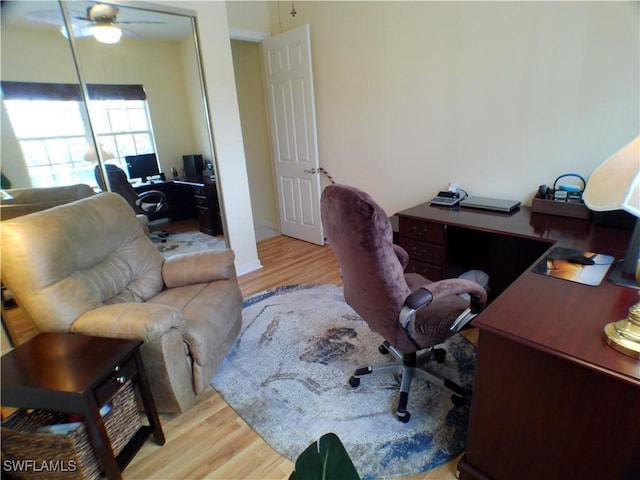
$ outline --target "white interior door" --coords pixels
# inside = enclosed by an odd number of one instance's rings
[[[320,182],[316,127],[314,91],[313,86],[309,24],[261,41],[272,148],[281,233],[296,238],[320,245],[324,245],[324,236],[320,216]]]

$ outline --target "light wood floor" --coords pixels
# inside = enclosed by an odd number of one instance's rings
[[[196,405],[180,415],[160,415],[167,442],[162,448],[149,441],[123,473],[126,479],[287,479],[294,465],[276,452],[253,431],[226,403],[213,389],[196,400]],[[319,246],[282,236],[261,241],[258,245],[258,255],[264,268],[239,277],[240,287],[245,297],[254,293],[279,286],[302,283],[323,283],[342,284],[338,264],[330,248]],[[425,474],[403,478],[414,480],[455,480],[457,459]]]
[[[161,421],[166,439],[165,445],[161,447],[150,441],[146,443],[123,473],[124,479],[287,479],[293,468],[293,464],[277,453],[249,427],[212,388],[197,398],[192,407],[182,414],[161,414]],[[303,283],[324,283],[341,284],[338,264],[329,247],[323,247],[282,236],[278,236],[258,243],[258,252],[263,268],[240,277],[238,282],[245,297],[257,292],[279,286]],[[413,480],[455,480],[456,460],[424,474],[403,478]],[[193,224],[178,223],[159,226],[166,230],[182,230],[193,229]]]

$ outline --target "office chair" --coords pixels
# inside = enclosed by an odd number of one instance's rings
[[[321,216],[327,239],[339,262],[344,285],[345,300],[385,341],[379,348],[382,354],[390,353],[395,358],[393,362],[356,369],[348,384],[355,388],[363,377],[380,374],[401,374],[400,393],[396,414],[399,420],[406,423],[410,418],[407,406],[411,382],[414,376],[429,381],[450,391],[455,405],[464,404],[465,391],[462,387],[434,372],[429,371],[425,365],[428,360],[444,361],[446,353],[442,348],[433,348],[464,327],[480,310],[486,302],[487,296],[485,289],[475,282],[463,278],[449,279],[433,282],[417,274],[404,272],[409,256],[402,248],[392,243],[393,234],[391,224],[385,212],[364,192],[349,186],[335,184],[325,187],[321,200]]]
[[[123,170],[117,166],[112,164],[105,164],[109,184],[112,191],[122,196],[129,204],[137,214],[142,214],[148,217],[151,215],[168,209],[168,205],[166,196],[164,192],[157,190],[150,190],[138,194],[129,182],[128,178]],[[99,164],[94,167],[94,175],[99,186],[103,192],[107,191]],[[155,237],[164,242],[169,235],[169,232],[152,232],[152,238]]]

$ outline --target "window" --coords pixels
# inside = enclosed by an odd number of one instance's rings
[[[33,186],[42,187],[80,183],[85,183],[93,186],[97,185],[94,174],[95,162],[85,158],[92,144],[86,122],[86,117],[78,85],[63,85],[17,82],[2,82],[3,96],[8,115],[15,134],[23,152],[26,165]],[[115,163],[127,172],[124,156],[155,152],[153,137],[146,96],[141,85],[88,85],[89,96],[88,107],[94,131],[102,148],[107,153],[110,163]]]

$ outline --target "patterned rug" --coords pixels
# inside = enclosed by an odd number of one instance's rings
[[[152,240],[162,254],[167,258],[182,253],[213,249],[222,249],[227,247],[223,236],[213,236],[197,231],[187,231],[189,232],[171,233],[167,238],[165,243],[152,235]]]
[[[382,339],[345,303],[341,287],[330,285],[300,285],[279,288],[255,295],[245,300],[242,329],[235,344],[212,381],[212,385],[245,421],[277,451],[292,461],[311,443],[325,433],[334,432],[342,440],[360,475],[365,479],[410,475],[426,471],[451,460],[464,450],[470,404],[454,408],[448,392],[425,381],[414,380],[409,399],[410,420],[406,425],[395,418],[398,382],[392,375],[364,378],[358,388],[352,388],[346,383],[354,369],[372,363],[382,363],[386,357],[377,352]],[[448,352],[444,364],[434,363],[432,368],[471,391],[475,367],[475,348],[463,336],[455,335],[442,345]]]

